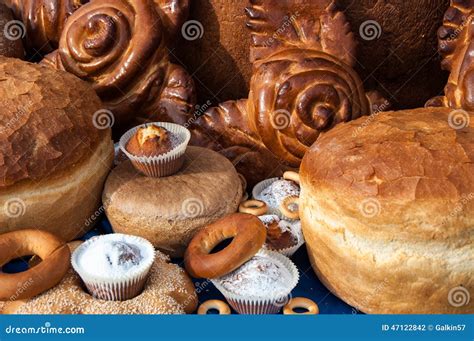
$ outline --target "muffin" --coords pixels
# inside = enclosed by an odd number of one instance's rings
[[[298,283],[299,276],[298,271],[294,264],[286,257],[278,253],[271,251],[261,250],[252,258],[237,269],[226,275],[216,279],[211,280],[216,287],[225,297],[229,303],[235,310],[241,314],[270,314],[279,312],[282,306],[286,303],[291,292]]]
[[[179,171],[183,164],[184,160],[184,156],[190,137],[190,133],[186,128],[176,124],[168,123],[148,123],[136,127],[130,130],[121,137],[119,144],[122,151],[131,161],[133,165],[137,170],[146,175],[152,177],[163,177],[172,175]]]
[[[140,294],[144,287],[148,273],[154,260],[155,254],[153,246],[145,239],[138,237],[121,234],[112,234],[108,235],[95,237],[84,243],[76,249],[72,256],[72,266],[82,279],[91,295],[96,298],[105,300],[120,301],[124,301],[132,298]]]
[[[278,252],[290,258],[299,248],[304,242],[304,238],[302,232],[301,223],[298,221],[293,222],[281,219],[276,215],[263,215],[258,218],[263,222],[267,229],[267,235],[266,242],[264,246],[266,249]]]

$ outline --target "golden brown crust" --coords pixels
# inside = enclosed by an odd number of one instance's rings
[[[213,151],[197,147],[188,147],[185,156],[185,162],[180,172],[170,177],[152,178],[141,175],[128,160],[120,164],[110,173],[106,183],[103,195],[103,201],[106,213],[115,231],[140,236],[150,241],[154,246],[175,257],[182,256],[189,242],[198,230],[226,215],[236,211],[242,196],[242,190],[240,180],[232,164],[221,155]]]
[[[473,313],[473,302],[458,308],[449,303],[448,296],[451,289],[462,286],[471,292],[474,288],[473,247],[474,229],[474,116],[465,112],[465,126],[454,127],[455,120],[452,110],[445,108],[431,108],[385,113],[347,123],[321,136],[305,157],[301,169],[301,216],[304,234],[313,267],[324,283],[335,293],[350,304],[367,313]]]
[[[254,256],[261,248],[265,242],[267,233],[265,227],[258,217],[250,214],[236,213],[227,216],[207,226],[198,232],[193,238],[188,246],[184,257],[186,269],[191,276],[198,278],[206,278],[210,279],[224,276],[235,270]],[[222,250],[215,253],[211,253],[214,248],[222,242],[232,237],[232,242]]]
[[[0,300],[5,301],[12,301],[26,299],[33,297],[53,287],[60,282],[70,267],[70,259],[71,253],[65,243],[53,235],[43,231],[31,229],[12,232],[0,235],[0,266],[4,265],[8,262],[14,259],[29,255],[36,255],[43,260],[33,268],[23,272],[12,274],[0,273],[0,281],[2,284],[0,290]]]
[[[14,21],[12,13],[3,3],[0,3],[0,26],[3,31],[0,37],[0,54],[6,57],[19,58],[21,59],[25,57],[25,52],[23,46],[22,39],[21,39],[24,32],[23,27]]]
[[[44,180],[53,177],[88,158],[91,151],[111,133],[109,129],[99,129],[94,126],[94,114],[102,108],[100,100],[88,85],[69,74],[18,60],[0,57],[0,95],[1,101],[0,114],[0,152],[2,159],[0,166],[0,187],[7,187],[24,180]]]
[[[67,19],[84,1],[80,0],[5,0],[4,3],[13,10],[14,14],[17,19],[22,21],[26,29],[25,35],[27,48],[33,53],[39,53],[43,54],[51,52],[58,47],[59,39],[65,23]]]
[[[6,302],[3,313],[8,314],[178,314],[191,313],[197,308],[197,298],[192,281],[182,268],[169,262],[169,258],[158,252],[155,261],[151,268],[148,281],[142,294],[128,301],[105,301],[94,298],[84,291],[80,278],[72,269],[68,272],[60,284],[46,292],[28,301]]]
[[[127,151],[133,155],[138,156],[155,156],[169,152],[172,147],[172,145],[169,132],[164,128],[154,125],[150,125],[138,129],[128,142],[126,146]]]
[[[105,0],[87,3],[77,10],[66,23],[62,33],[58,49],[43,60],[44,64],[65,70],[91,83],[107,108],[113,112],[117,128],[122,130],[133,123],[135,119],[144,120],[153,117],[163,121],[173,120],[178,123],[189,111],[195,102],[194,84],[190,76],[180,67],[170,63],[166,43],[166,29],[160,17],[159,10],[153,0]],[[175,107],[169,105],[174,102]]]

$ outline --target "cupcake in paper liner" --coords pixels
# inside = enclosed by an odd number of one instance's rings
[[[305,243],[303,235],[300,221],[289,221],[281,219],[276,215],[263,215],[258,218],[263,222],[267,229],[266,243],[264,244],[264,248],[269,250],[278,252],[288,257],[290,257]]]
[[[173,123],[157,122],[155,123],[147,123],[131,129],[122,136],[119,143],[121,151],[129,158],[136,169],[147,176],[154,177],[163,177],[172,175],[178,172],[181,168],[184,162],[184,156],[186,149],[191,137],[190,131],[184,127]]]
[[[90,294],[94,297],[99,299],[115,301],[122,301],[130,299],[138,295],[142,292],[155,257],[155,251],[151,243],[142,238],[123,234],[111,234],[94,237],[85,242],[74,251],[71,260],[72,266],[82,279]]]
[[[292,290],[296,287],[299,279],[299,274],[295,265],[286,257],[276,252],[262,249],[251,259],[236,270],[222,277],[210,280],[225,297],[231,306],[240,314],[277,314],[288,301]]]
[[[268,207],[268,214],[276,215],[285,220],[298,220],[298,215],[291,218],[286,216],[281,210],[281,206],[285,200],[289,200],[298,198],[300,194],[300,188],[298,183],[290,179],[278,178],[270,178],[272,179],[263,180],[254,187],[252,191],[252,196],[254,199],[262,201],[266,203]],[[290,203],[289,207],[289,211],[297,211],[298,209],[296,202],[298,200],[294,200],[296,203]],[[297,174],[292,172],[291,172],[293,174]]]

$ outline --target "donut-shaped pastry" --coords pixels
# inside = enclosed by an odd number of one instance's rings
[[[257,216],[240,213],[236,213],[227,216],[206,227],[197,233],[189,244],[185,254],[185,265],[188,272],[191,276],[198,278],[207,278],[211,279],[223,276],[233,271],[252,258],[263,245],[266,239],[266,229],[264,225]],[[220,242],[232,238],[231,243],[221,251],[211,254],[212,251]]]
[[[300,178],[299,173],[292,171],[286,171],[285,173],[284,171],[283,178],[286,180],[293,181],[298,184],[300,184]]]
[[[182,268],[170,262],[168,257],[157,250],[154,262],[150,270],[149,276],[143,292],[132,299],[125,301],[107,301],[95,298],[85,291],[81,279],[73,269],[69,271],[59,285],[44,293],[29,300],[23,301],[7,302],[3,310],[3,314],[127,314],[181,314],[194,312],[197,305],[197,298],[192,281]]]
[[[297,298],[292,298],[285,306],[283,310],[283,314],[286,315],[310,315],[319,314],[319,308],[317,304],[313,301],[309,299],[301,297],[295,297]],[[307,311],[301,313],[294,311],[299,308],[301,309],[305,309]]]
[[[296,220],[299,219],[299,201],[299,197],[295,196],[288,196],[281,202],[280,206],[280,210],[282,214],[286,217],[290,219]],[[292,210],[291,207],[293,205],[297,205],[298,209],[296,210]]]
[[[66,244],[50,233],[44,231],[30,229],[32,230],[21,230],[7,233],[0,235],[0,267],[4,265],[13,259],[31,255],[36,255],[42,259],[40,263],[26,271],[12,274],[0,273],[0,301],[11,301],[30,298],[35,296],[53,287],[60,282],[66,273],[70,266],[70,251]]]
[[[209,300],[202,303],[198,309],[197,315],[205,315],[207,314],[209,310],[213,310],[214,309],[218,311],[220,316],[221,315],[227,315],[231,314],[231,311],[229,305],[224,302],[220,300]]]
[[[262,201],[258,200],[249,200],[242,202],[239,206],[239,211],[240,213],[244,213],[251,214],[256,216],[265,215],[268,211],[268,207],[266,203]]]

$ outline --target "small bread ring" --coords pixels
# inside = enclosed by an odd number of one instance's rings
[[[224,302],[220,300],[208,300],[199,306],[197,314],[200,315],[205,315],[209,312],[207,311],[214,309],[218,311],[220,316],[221,315],[227,315],[231,314],[231,311],[229,305]]]
[[[319,314],[319,308],[317,304],[313,301],[309,299],[301,297],[296,297],[298,298],[293,298],[284,306],[283,313],[285,315],[312,315]],[[299,313],[294,310],[299,308],[308,310],[306,311],[307,312]]]
[[[299,197],[295,196],[289,196],[285,198],[281,202],[280,206],[280,210],[283,215],[288,218],[294,220],[296,220],[300,218],[299,213],[299,208],[298,210],[294,211],[289,208],[290,205],[294,204],[298,205],[298,209],[299,207]]]
[[[268,211],[268,207],[266,203],[262,201],[258,200],[249,200],[242,202],[239,206],[239,211],[240,213],[244,213],[251,214],[256,216],[265,215]]]
[[[67,245],[49,232],[31,229],[32,230],[20,230],[0,235],[0,267],[4,265],[13,259],[29,255],[38,255],[42,260],[40,263],[26,271],[14,274],[0,273],[0,301],[20,300],[31,298],[53,287],[59,283],[70,267],[70,260],[71,254]]]
[[[191,276],[198,278],[206,278],[210,279],[223,276],[233,271],[252,258],[258,252],[265,242],[266,238],[266,228],[259,218],[253,215],[239,213],[235,213],[227,216],[204,228],[195,235],[188,246],[184,257],[186,269]],[[215,253],[210,253],[218,244],[225,240],[233,238],[231,243],[227,247],[220,251]]]
[[[300,177],[299,173],[292,171],[285,171],[283,175],[283,179],[296,182],[298,184],[300,184]]]

